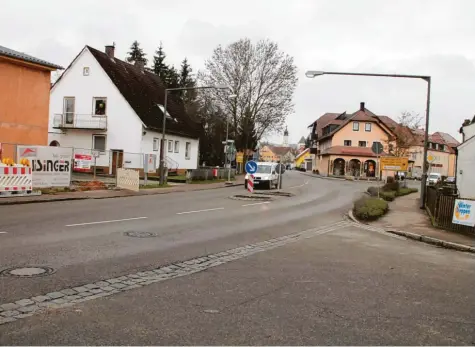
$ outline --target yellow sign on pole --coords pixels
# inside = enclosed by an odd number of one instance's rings
[[[380,158],[381,162],[381,169],[384,170],[405,171],[407,171],[408,167],[408,158],[406,157],[382,157]]]
[[[236,153],[236,162],[239,163],[243,163],[243,152],[240,152]]]

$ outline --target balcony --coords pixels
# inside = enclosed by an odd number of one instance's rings
[[[107,130],[107,116],[100,115],[84,114],[80,114],[67,113],[63,114],[54,114],[53,123],[53,128],[58,129],[76,129],[99,130]]]

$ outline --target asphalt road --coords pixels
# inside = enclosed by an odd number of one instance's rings
[[[267,203],[229,199],[230,195],[245,193],[242,187],[185,193],[102,200],[64,202],[0,207],[0,269],[29,265],[48,265],[57,271],[50,276],[33,278],[0,277],[1,304],[154,268],[158,266],[216,253],[317,227],[326,227],[323,234],[239,259],[196,273],[46,313],[0,325],[0,343],[5,344],[369,344],[474,344],[475,337],[475,257],[468,255],[396,238],[375,231],[362,229],[344,220],[343,215],[362,189],[363,184],[314,178],[295,172],[287,172],[284,183],[285,191],[294,193],[292,197],[279,197]],[[157,236],[148,238],[127,237],[124,232],[149,232]]]

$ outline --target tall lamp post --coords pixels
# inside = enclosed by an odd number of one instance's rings
[[[198,90],[199,89],[228,89],[230,88],[222,84],[217,86],[209,86],[193,87],[189,87],[169,88],[165,89],[164,106],[163,112],[162,131],[162,137],[160,149],[160,162],[159,166],[160,178],[160,182],[159,180],[160,185],[164,185],[165,181],[165,148],[164,150],[165,144],[166,123],[167,113],[167,107],[168,93],[172,91]]]
[[[333,75],[356,76],[382,77],[397,78],[402,78],[421,79],[427,82],[426,112],[425,121],[424,146],[423,162],[422,166],[423,170],[421,181],[420,203],[420,207],[422,210],[425,206],[426,189],[427,177],[427,168],[426,164],[427,160],[428,142],[429,121],[430,105],[431,81],[431,76],[417,75],[395,74],[362,73],[340,72],[314,71],[308,71],[304,74],[309,78],[312,78],[323,75]]]

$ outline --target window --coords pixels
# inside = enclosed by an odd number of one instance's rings
[[[168,140],[168,152],[173,152],[173,142],[172,140]]]
[[[153,138],[153,151],[158,151],[159,149],[159,139],[157,138]]]
[[[98,150],[104,152],[106,149],[106,136],[104,135],[93,135],[93,149]]]
[[[445,148],[443,144],[439,144],[439,150],[444,151]]]
[[[174,151],[175,153],[179,153],[179,141],[175,141],[174,144]]]
[[[431,143],[431,145],[432,149],[436,149],[437,148],[437,144],[435,143]]]
[[[102,97],[94,97],[93,99],[94,115],[106,115],[106,98]]]
[[[359,131],[359,122],[353,122],[353,131]]]
[[[367,132],[371,132],[371,130],[372,124],[370,123],[365,123],[365,131]]]
[[[89,76],[90,70],[90,68],[88,67],[83,67],[83,76]]]
[[[73,124],[74,122],[75,102],[75,98],[73,97],[64,97],[63,107],[63,111],[64,117],[63,122],[67,124]]]
[[[358,144],[359,147],[366,147],[367,146],[367,142],[365,141],[359,141]]]
[[[190,159],[191,155],[191,144],[190,142],[186,142],[185,151],[185,157],[186,159]]]
[[[344,146],[352,146],[352,141],[350,140],[344,140]]]

